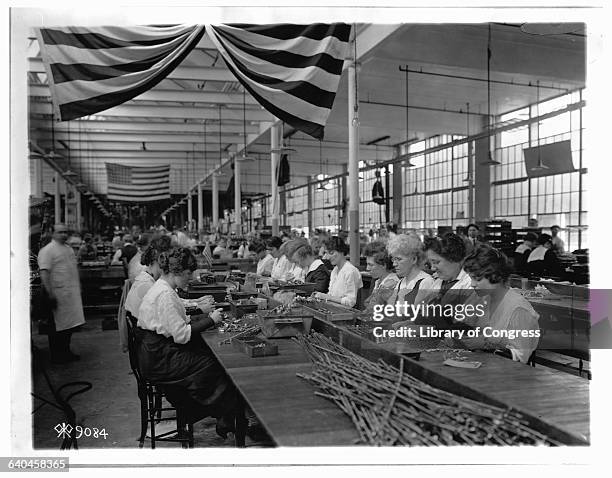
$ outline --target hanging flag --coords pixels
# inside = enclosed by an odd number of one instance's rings
[[[276,173],[277,175],[277,185],[281,187],[290,182],[290,168],[287,154],[283,154],[278,164]]]
[[[199,42],[204,33],[204,25],[176,25],[172,26],[94,27],[69,27],[37,28],[36,33],[51,92],[55,118],[63,122],[99,112],[121,104],[152,88],[174,70]]]
[[[296,128],[318,139],[323,139],[325,125],[333,105],[349,44],[351,26],[343,23],[302,25],[290,24],[255,25],[235,24],[208,26],[207,33],[223,57],[228,67],[239,81],[264,108],[278,118]]]
[[[149,167],[141,167],[129,166],[111,163],[105,163],[107,172],[107,199],[114,201],[147,202],[170,198],[170,190],[169,179],[170,165],[166,165]]]

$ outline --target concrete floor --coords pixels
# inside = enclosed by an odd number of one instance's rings
[[[70,403],[77,415],[77,423],[83,427],[106,429],[107,439],[82,436],[78,441],[78,448],[138,448],[138,439],[140,432],[140,404],[137,394],[136,382],[130,368],[128,355],[120,350],[118,330],[101,330],[102,318],[88,318],[86,323],[72,338],[72,351],[82,356],[80,361],[64,365],[46,364],[48,375],[56,388],[68,382],[83,380],[91,383],[93,388],[73,398]],[[33,416],[33,449],[58,449],[62,443],[53,427],[65,420],[62,412],[45,403]],[[215,433],[215,418],[208,418],[194,424],[195,447],[234,447],[234,441],[232,433],[225,440]],[[34,393],[48,399],[53,399],[42,373],[34,373],[32,387]],[[33,324],[33,342],[43,353],[44,358],[48,356],[48,336],[37,334],[37,326]],[[266,436],[256,441],[247,436],[246,447],[274,446]],[[155,447],[166,448],[180,448],[180,444],[158,442]],[[42,404],[40,400],[33,398],[33,409]],[[145,440],[145,447],[150,448],[150,440]]]

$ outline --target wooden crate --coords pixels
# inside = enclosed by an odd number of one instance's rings
[[[255,336],[251,336],[249,337],[237,338],[231,341],[234,347],[252,358],[259,357],[278,355],[278,346],[262,338]]]

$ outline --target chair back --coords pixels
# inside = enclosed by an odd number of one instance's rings
[[[128,341],[128,354],[131,368],[138,382],[141,383],[142,377],[140,370],[138,358],[139,344],[136,328],[137,319],[128,311],[126,311],[126,322]]]

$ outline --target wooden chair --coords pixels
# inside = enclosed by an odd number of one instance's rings
[[[146,379],[142,374],[139,366],[138,357],[139,340],[136,325],[136,319],[128,311],[126,323],[128,334],[128,349],[130,365],[137,382],[138,394],[140,400],[141,430],[138,447],[143,448],[147,430],[150,427],[151,448],[154,449],[157,441],[178,442],[184,447],[194,448],[193,426],[193,422],[187,418],[187,414],[181,407],[177,408],[169,405],[164,406],[164,398],[168,392],[173,392],[173,386],[159,382],[154,382]],[[176,420],[177,429],[157,435],[155,431],[156,424],[165,421],[171,421]],[[174,413],[169,416],[163,416],[167,412]]]

